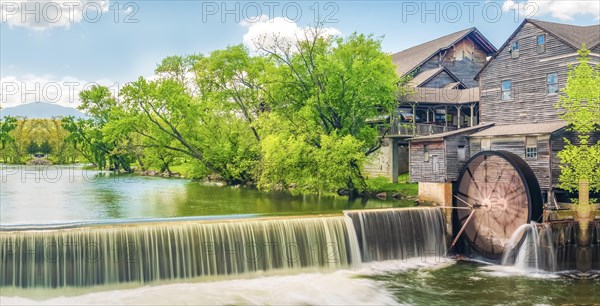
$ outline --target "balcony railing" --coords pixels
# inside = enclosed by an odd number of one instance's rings
[[[442,133],[452,131],[457,129],[457,127],[450,126],[446,126],[434,124],[428,124],[418,123],[413,125],[412,123],[393,123],[386,134],[388,135],[413,137],[411,136],[424,136]],[[386,131],[387,127],[381,127],[380,131],[382,134]]]

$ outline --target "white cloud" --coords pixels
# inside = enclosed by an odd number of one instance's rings
[[[82,90],[88,89],[94,85],[100,85],[107,86],[115,96],[122,85],[108,80],[98,80],[93,82],[79,79],[72,77],[57,77],[50,75],[44,75],[40,76],[34,75],[26,75],[21,77],[9,76],[0,78],[0,102],[2,108],[16,106],[22,104],[41,101],[69,107],[76,107],[80,105],[79,94]]]
[[[503,7],[503,11],[508,11],[515,10],[519,12],[522,17],[529,18],[538,18],[543,15],[548,15],[561,20],[573,20],[576,15],[588,15],[600,20],[600,1],[590,0],[531,0],[523,1],[505,0]]]
[[[256,51],[257,43],[268,45],[272,45],[276,40],[293,46],[298,40],[306,39],[307,35],[310,37],[309,27],[300,27],[294,22],[282,17],[278,17],[270,19],[267,16],[263,15],[261,17],[257,17],[255,22],[251,22],[245,21],[240,24],[248,28],[247,32],[243,37],[243,41],[246,46],[252,50]],[[322,35],[331,36],[340,35],[341,33],[338,29],[329,27],[320,29]]]
[[[0,16],[2,23],[6,23],[11,27],[23,27],[35,30],[40,31],[56,27],[63,27],[68,28],[71,24],[82,22],[82,21],[91,23],[98,22],[109,9],[109,0],[60,0],[56,1],[44,0],[2,0],[0,3]]]

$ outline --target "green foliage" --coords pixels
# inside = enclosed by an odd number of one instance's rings
[[[13,117],[8,116],[0,119],[0,154],[4,162],[9,161],[12,149],[16,141],[14,137],[13,132],[17,127],[17,119]]]
[[[418,184],[414,183],[407,183],[406,180],[401,180],[399,177],[399,183],[394,183],[390,182],[389,178],[385,177],[376,177],[367,179],[367,183],[368,189],[371,194],[376,193],[382,192],[386,192],[399,193],[403,195],[417,196],[418,192]]]
[[[600,123],[600,67],[589,65],[589,52],[584,45],[580,51],[579,65],[569,67],[567,83],[565,88],[561,90],[563,94],[555,107],[565,110],[561,117],[569,124],[569,129],[577,134],[579,145],[573,144],[565,138],[566,146],[558,155],[561,161],[560,187],[569,191],[575,191],[579,189],[579,181],[588,180],[591,190],[600,190],[600,143],[593,144],[589,143],[590,134],[599,131]]]
[[[52,151],[52,147],[48,140],[44,140],[39,146],[39,152],[46,155],[50,154]]]
[[[79,109],[83,111],[89,115],[89,119],[75,119],[71,117],[64,118],[62,123],[64,128],[70,133],[66,140],[90,162],[100,169],[108,167],[117,170],[122,169],[130,173],[131,169],[131,164],[135,157],[130,152],[127,147],[131,140],[124,134],[118,134],[118,136],[107,134],[107,130],[110,123],[114,121],[118,122],[123,113],[118,108],[117,101],[108,88],[103,86],[94,85],[91,88],[80,93],[80,99],[82,103]]]
[[[370,36],[354,34],[346,38],[327,38],[312,32],[313,39],[299,42],[295,47],[293,52],[283,44],[262,47],[276,65],[273,72],[268,73],[272,107],[274,111],[278,112],[299,130],[306,130],[312,144],[319,146],[319,133],[329,134],[334,132],[339,136],[351,135],[364,143],[363,151],[368,152],[374,147],[378,147],[377,129],[367,123],[367,119],[374,117],[382,113],[391,114],[396,105],[396,96],[398,79],[393,65],[389,56],[381,51],[380,41]]]
[[[274,185],[294,182],[314,191],[332,191],[343,187],[355,191],[365,191],[367,187],[362,172],[365,157],[376,151],[381,145],[377,128],[367,123],[367,119],[383,114],[391,114],[395,108],[399,82],[389,55],[382,52],[380,40],[365,35],[353,34],[345,38],[324,37],[317,28],[307,32],[305,40],[301,40],[295,45],[276,40],[274,44],[260,46],[261,50],[274,65],[265,74],[265,85],[271,110],[275,115],[268,118],[277,118],[276,123],[267,123],[269,135],[274,135],[268,144],[261,144],[264,166],[261,170],[268,173],[261,173],[259,186],[269,188]],[[269,171],[277,158],[283,165],[279,175]],[[329,157],[331,164],[323,163]],[[290,161],[280,156],[290,156]]]
[[[305,38],[294,44],[282,41],[260,46],[259,55],[253,55],[242,45],[231,46],[205,55],[168,56],[155,68],[156,78],[149,80],[141,77],[123,87],[117,97],[106,87],[94,86],[80,94],[82,104],[80,109],[90,116],[86,119],[64,118],[52,133],[64,138],[65,147],[50,140],[46,143],[38,142],[58,157],[69,147],[99,168],[109,167],[128,171],[154,169],[168,173],[179,170],[194,178],[219,177],[231,183],[256,181],[261,189],[290,188],[297,193],[327,193],[344,188],[356,193],[369,189],[361,171],[369,156],[381,146],[378,128],[367,122],[369,118],[391,115],[396,108],[399,86],[407,81],[398,79],[390,56],[382,51],[380,39],[367,35],[353,34],[345,38],[325,36],[317,28],[307,31]],[[13,132],[2,141],[8,143],[19,137],[14,133],[19,127],[5,123]]]
[[[600,144],[596,144],[592,146],[586,144],[574,145],[567,141],[567,144],[563,150],[558,153],[561,163],[560,187],[571,192],[578,190],[580,180],[585,179],[589,181],[591,190],[600,190]]]
[[[34,140],[30,141],[26,148],[26,150],[28,154],[33,155],[39,152],[40,152],[40,147]]]
[[[370,178],[366,180],[367,186],[369,190],[370,191],[375,192],[384,190],[390,183],[390,179],[386,177],[376,177],[374,178]]]
[[[575,131],[582,137],[592,132],[597,130],[600,125],[600,68],[590,65],[590,50],[586,49],[584,44],[583,49],[579,50],[579,64],[575,66],[570,66],[567,75],[567,82],[565,88],[560,91],[563,93],[556,107],[565,111],[561,117],[571,125],[571,129]]]
[[[69,133],[63,128],[61,119],[57,118],[47,119],[37,119],[13,118],[7,117],[4,121],[0,122],[2,129],[0,136],[2,137],[2,145],[0,149],[2,157],[2,161],[6,163],[23,163],[30,159],[30,155],[38,153],[48,154],[52,153],[52,162],[63,164],[73,162],[77,154],[68,144],[67,139]]]
[[[347,186],[350,180],[354,180],[353,184],[357,184],[358,177],[354,171],[355,167],[362,168],[366,159],[365,155],[361,152],[362,143],[350,135],[342,136],[322,134],[319,140],[321,147],[317,148],[305,140],[302,135],[298,136],[290,134],[281,133],[267,136],[261,144],[262,159],[260,176],[258,180],[259,188],[266,189],[284,188],[295,187],[291,190],[295,193],[323,193],[329,191],[334,191]]]

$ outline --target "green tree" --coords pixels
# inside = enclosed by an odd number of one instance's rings
[[[46,155],[50,154],[52,151],[52,147],[49,142],[48,140],[44,140],[39,146],[39,152]]]
[[[366,183],[361,171],[365,158],[382,147],[377,128],[367,123],[367,119],[382,114],[391,114],[397,105],[395,98],[398,94],[400,81],[397,76],[390,56],[381,50],[381,40],[369,35],[353,34],[345,38],[326,37],[318,27],[305,32],[305,37],[294,44],[278,39],[271,44],[259,43],[260,51],[274,63],[274,68],[265,72],[269,102],[273,112],[277,117],[277,125],[268,124],[271,134],[281,133],[279,137],[284,142],[302,142],[298,147],[310,146],[319,153],[302,157],[310,159],[297,164],[295,168],[302,168],[309,164],[318,164],[319,156],[335,155],[337,146],[355,147],[363,155],[354,159],[355,154],[348,154],[346,158],[331,158],[328,167],[322,168],[332,170],[321,175],[338,179],[328,184],[315,183],[312,187],[324,191],[344,187],[356,193],[366,189]],[[296,154],[286,146],[265,148],[265,144],[262,151],[278,150],[276,154],[267,155],[261,171],[268,173],[282,172],[282,169],[270,169],[270,167],[278,167],[278,163],[269,161],[268,156],[286,156]],[[271,175],[262,175],[264,185],[271,185],[284,182],[270,182]],[[299,173],[298,181],[311,182],[307,178],[299,176],[312,176],[312,173]],[[343,179],[339,177],[339,173],[345,174]],[[291,156],[289,160],[296,160]]]
[[[40,152],[40,147],[34,140],[30,141],[26,148],[26,150],[28,154],[33,155],[39,152]]]
[[[123,169],[127,172],[132,172],[131,163],[134,158],[129,150],[127,150],[127,145],[122,145],[121,142],[127,143],[129,139],[123,138],[119,139],[106,137],[105,126],[110,122],[118,120],[121,113],[118,108],[117,101],[108,88],[103,86],[94,85],[91,88],[80,93],[81,106],[78,108],[89,115],[89,119],[75,119],[71,117],[63,119],[63,126],[70,133],[67,141],[73,144],[86,159],[101,169],[109,166],[117,170]]]
[[[7,163],[10,153],[10,146],[14,145],[15,141],[16,141],[12,133],[17,127],[17,119],[13,117],[8,116],[6,117],[0,117],[0,151],[2,156],[2,160]]]
[[[262,69],[254,67],[262,63],[250,57],[246,49],[239,46],[213,52],[207,57],[194,55],[190,58],[172,57],[167,58],[157,67],[156,72],[160,77],[156,80],[151,81],[141,78],[120,90],[123,101],[121,106],[134,120],[123,120],[120,124],[124,126],[121,130],[128,129],[142,137],[142,146],[147,149],[169,150],[174,153],[191,157],[202,165],[202,175],[213,173],[219,174],[224,180],[234,183],[251,180],[259,157],[258,142],[260,138],[254,122],[258,115],[257,106],[258,102],[257,73]],[[164,164],[168,159],[161,153],[155,152],[146,156],[157,158]]]
[[[579,185],[582,180],[588,181],[592,190],[600,190],[600,143],[590,143],[590,134],[599,132],[600,122],[600,67],[590,65],[589,50],[584,46],[579,52],[579,65],[569,67],[567,83],[565,88],[561,90],[562,94],[556,107],[565,111],[561,116],[568,124],[570,130],[576,133],[578,143],[572,143],[565,138],[566,145],[564,149],[558,153],[561,163],[560,187],[570,191],[579,190]]]

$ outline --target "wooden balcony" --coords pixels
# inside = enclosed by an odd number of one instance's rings
[[[414,124],[410,123],[393,123],[389,128],[382,126],[380,128],[380,133],[383,134],[387,131],[386,135],[389,136],[414,137],[415,136],[424,136],[448,132],[452,131],[457,129],[457,127],[451,126],[447,126],[436,124],[430,124],[418,123]]]

